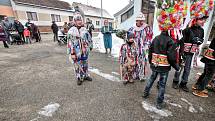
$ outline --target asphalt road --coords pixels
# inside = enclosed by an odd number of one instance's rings
[[[215,108],[215,96],[214,92],[210,92],[209,98],[201,98],[194,96],[190,93],[186,93],[179,90],[175,90],[171,88],[171,81],[173,77],[173,73],[170,74],[167,85],[165,98],[166,106],[163,110],[157,110],[154,106],[157,94],[157,91],[155,83],[148,100],[144,100],[141,96],[146,83],[137,81],[136,83],[124,86],[119,79],[119,72],[117,59],[101,53],[96,52],[95,50],[91,53],[89,62],[90,67],[90,74],[93,78],[93,82],[84,82],[82,86],[77,86],[72,64],[68,60],[66,53],[66,46],[60,46],[52,41],[52,35],[42,35],[43,40],[42,43],[34,43],[30,45],[12,45],[9,49],[5,49],[2,44],[0,47],[0,121],[175,121],[210,121],[214,120]],[[191,86],[195,81],[196,72],[203,71],[200,69],[192,69],[190,80],[188,85],[191,89]]]

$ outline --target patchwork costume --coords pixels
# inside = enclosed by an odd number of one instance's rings
[[[135,43],[138,56],[138,65],[137,70],[136,70],[138,74],[137,78],[139,78],[141,80],[145,78],[146,72],[146,68],[148,61],[147,56],[148,58],[148,50],[149,46],[151,43],[152,38],[153,34],[151,27],[146,24],[145,24],[140,27],[135,26],[130,28],[128,31],[134,34],[135,38]],[[137,20],[145,20],[145,18],[143,14],[141,13],[137,18]]]
[[[70,56],[75,56],[75,59],[72,60],[72,64],[73,63],[75,67],[75,71],[77,79],[82,79],[88,76],[88,58],[90,50],[92,47],[92,42],[91,37],[86,28],[82,27],[79,30],[77,27],[73,26],[73,28],[72,26],[68,32],[68,54],[70,54]]]
[[[137,76],[136,69],[138,62],[136,47],[134,42],[130,44],[127,41],[126,44],[124,44],[121,46],[119,60],[121,67],[121,77],[123,81],[130,81],[136,79]]]

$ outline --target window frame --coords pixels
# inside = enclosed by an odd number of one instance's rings
[[[32,21],[38,21],[38,19],[37,12],[26,11],[27,18],[31,20]]]
[[[51,14],[51,17],[52,21],[59,22],[61,22],[61,16],[56,14]]]

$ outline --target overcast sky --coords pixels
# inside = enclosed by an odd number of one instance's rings
[[[103,9],[107,10],[113,17],[113,13],[114,14],[120,10],[124,7],[129,3],[129,0],[102,0],[103,2]],[[60,1],[65,1],[70,3],[75,2],[77,2],[90,5],[95,7],[99,7],[100,9],[101,5],[101,0],[62,0]]]

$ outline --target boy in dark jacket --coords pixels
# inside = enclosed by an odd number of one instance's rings
[[[192,3],[191,7],[190,8],[191,16],[192,20],[190,26],[184,30],[183,31],[183,37],[181,41],[183,41],[184,45],[183,44],[184,56],[184,69],[180,85],[179,87],[184,91],[188,92],[189,90],[187,87],[188,78],[190,74],[192,59],[194,55],[198,55],[199,47],[203,42],[204,36],[204,29],[201,27],[203,27],[205,22],[213,8],[213,0],[209,0],[209,2],[207,1],[199,1]],[[178,84],[179,80],[179,73],[178,75],[176,74],[174,79],[173,80],[173,87],[175,87],[174,85]]]
[[[214,38],[209,46],[209,48],[204,52],[204,56],[201,60],[201,61],[206,64],[205,65],[203,74],[198,78],[200,79],[198,79],[196,84],[192,86],[194,96],[195,95],[201,97],[208,97],[208,93],[205,89],[209,81],[212,80],[215,73],[215,38]]]
[[[182,19],[185,15],[186,14],[180,14],[185,12],[187,11],[183,11],[185,6],[183,1],[178,2],[180,3],[175,3],[174,5],[165,3],[159,7],[158,5],[159,12],[157,14],[157,18],[160,30],[161,30],[161,34],[154,38],[151,45],[149,49],[149,55],[148,57],[150,65],[152,72],[150,79],[148,81],[144,91],[143,98],[147,98],[149,95],[149,93],[153,84],[159,74],[160,77],[158,85],[159,89],[157,98],[156,103],[156,108],[160,110],[163,106],[162,105],[164,100],[165,88],[168,77],[169,72],[172,66],[177,72],[178,70],[179,72],[180,68],[177,62],[177,56],[176,58],[177,52],[177,48],[178,46],[171,34],[168,33],[169,30],[173,30],[176,28],[180,28],[181,23],[183,22]],[[169,12],[169,9],[175,9],[174,6],[178,6],[182,9],[178,9],[173,12]]]
[[[151,77],[149,79],[145,88],[143,97],[146,98],[149,96],[149,93],[152,86],[158,75],[160,75],[159,84],[159,90],[157,99],[157,103],[156,107],[159,109],[160,109],[164,99],[165,88],[168,76],[169,71],[171,70],[171,66],[177,70],[177,71],[179,70],[179,66],[177,65],[175,56],[176,54],[176,47],[177,47],[172,38],[169,36],[167,31],[162,31],[160,35],[156,37],[155,38],[152,43],[149,49],[149,62],[151,67],[152,73]]]

